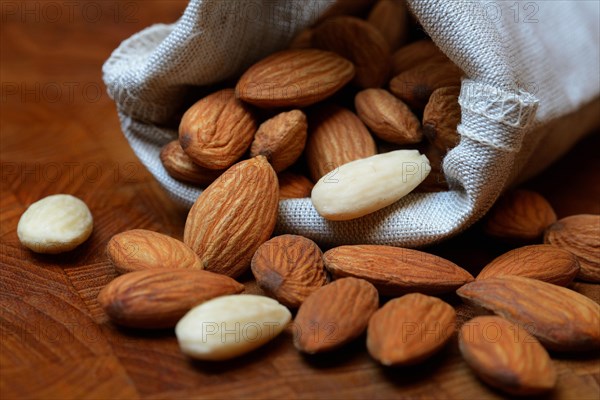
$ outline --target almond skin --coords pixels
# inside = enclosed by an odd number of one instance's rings
[[[348,276],[363,279],[372,283],[382,295],[395,296],[411,292],[420,292],[426,294],[437,294],[451,292],[457,289],[466,283],[473,281],[473,277],[468,272],[451,262],[440,257],[416,250],[382,245],[352,245],[336,247],[324,253],[325,267],[335,279]]]
[[[355,104],[357,115],[371,130],[379,138],[388,142],[401,145],[419,143],[422,139],[422,134],[419,120],[412,112],[407,105],[387,91],[383,89],[367,89],[358,93],[355,98]]]
[[[577,257],[568,251],[548,245],[531,245],[512,250],[498,257],[491,262],[481,271],[477,277],[478,280],[501,276],[521,276],[539,280],[561,286],[566,286],[570,284],[578,273],[580,269]]]
[[[592,282],[600,282],[600,215],[582,214],[564,218],[551,225],[545,232],[544,238],[544,242],[573,253],[578,259],[581,269],[577,278]]]
[[[338,16],[326,20],[317,26],[314,30],[312,41],[313,46],[320,49],[332,51],[353,62],[356,72],[353,83],[361,88],[380,87],[387,81],[390,71],[390,47],[386,40],[376,28],[364,20],[349,16]]]
[[[547,227],[556,222],[556,215],[552,207],[545,198],[536,192],[525,190],[517,190],[503,195],[497,202],[491,210],[484,224],[484,229],[487,234],[494,237],[514,242],[526,242],[535,240],[541,237]]]
[[[408,11],[404,3],[394,0],[378,0],[368,15],[367,21],[377,29],[387,41],[391,49],[395,50],[408,41]]]
[[[355,71],[353,64],[349,61],[331,52],[314,49],[294,49],[275,53],[255,64],[244,73],[237,84],[236,89],[236,96],[244,101],[260,107],[270,108],[277,107],[304,107],[318,102],[330,96],[339,90],[354,77]]]
[[[456,313],[450,305],[436,298],[417,293],[413,293],[389,301],[380,309],[373,314],[369,322],[367,333],[367,347],[370,355],[384,365],[388,366],[399,365],[409,365],[421,362],[442,348],[453,335],[455,328]]]
[[[443,87],[454,86],[460,86],[462,73],[459,68],[450,62],[430,61],[416,66],[395,76],[390,82],[390,91],[396,96],[410,106],[413,111],[420,111],[424,109],[428,102],[430,97],[435,90]]]
[[[113,280],[99,293],[98,301],[111,320],[118,324],[130,327],[141,328],[166,328],[173,327],[182,316],[192,308],[197,305],[218,296],[240,293],[244,290],[244,286],[229,277],[201,270],[186,270],[157,269],[128,273]]]
[[[175,179],[186,182],[202,186],[206,186],[213,182],[223,171],[221,170],[213,170],[202,167],[194,163],[190,157],[184,152],[178,140],[174,140],[163,147],[160,154],[160,159],[168,174]]]
[[[253,157],[260,155],[266,156],[276,172],[282,171],[290,166],[299,158],[303,151],[306,143],[307,135],[307,122],[305,114],[299,110],[292,110],[292,111],[281,113],[274,117],[262,123],[257,132],[251,145],[250,156]]]
[[[328,105],[313,113],[310,123],[311,127],[305,153],[312,180],[316,182],[323,176],[338,167],[351,161],[375,155],[377,151],[374,139],[360,119],[352,112],[344,108],[334,105]]]
[[[377,310],[379,302],[377,291],[371,284],[364,280],[352,278],[344,278],[322,287],[310,295],[299,308],[294,324],[295,329],[294,344],[297,349],[303,352],[311,354],[335,349],[351,341],[361,335],[367,327],[369,319],[373,313]]]
[[[600,348],[600,306],[592,300],[574,291],[548,283],[524,277],[510,276],[504,276],[474,281],[467,284],[457,290],[457,294],[466,302],[483,308],[503,317],[525,328],[543,344],[546,348],[557,351],[589,351]]]
[[[450,190],[442,167],[443,159],[446,153],[441,151],[429,143],[426,145],[424,153],[430,163],[431,171],[425,179],[415,190],[415,192],[437,192]]]
[[[203,264],[194,251],[182,242],[161,233],[140,229],[126,231],[115,235],[107,243],[106,253],[118,273],[122,274],[135,271],[164,268],[203,269]]]
[[[460,331],[459,338],[459,347],[462,355],[466,362],[481,379],[492,386],[513,395],[533,395],[549,391],[555,387],[557,376],[556,371],[548,354],[538,341],[524,329],[502,318],[495,316],[481,316],[473,319],[464,324]]]
[[[279,193],[280,199],[302,198],[306,198],[310,197],[312,189],[314,185],[310,180],[303,175],[298,174],[288,171],[278,174],[279,186]]]
[[[429,62],[433,60],[443,62],[449,60],[441,51],[430,39],[423,39],[404,46],[393,53],[391,58],[392,72],[394,76],[413,68],[421,64]]]
[[[423,117],[423,134],[431,144],[444,153],[455,147],[458,143],[460,138],[457,131],[457,126],[461,119],[461,109],[458,101],[458,97],[460,93],[460,87],[456,86],[439,88],[433,92],[424,110]]]
[[[257,129],[257,121],[246,105],[236,99],[233,89],[223,89],[200,100],[187,110],[183,116],[179,128],[179,140],[182,148],[194,163],[209,169],[222,170],[229,167],[242,157],[250,145]]]
[[[304,237],[295,235],[282,235],[273,238],[261,245],[254,255],[251,265],[252,272],[259,286],[269,295],[288,307],[297,309],[309,295],[327,283],[327,278],[324,267],[321,249],[312,241]]]
[[[184,242],[196,252],[207,270],[235,277],[243,273],[250,265],[251,259],[258,247],[270,237],[276,223],[279,199],[276,173],[263,155],[254,158],[237,163],[218,178],[199,196],[189,213],[186,221],[184,233]]]
[[[290,49],[304,49],[311,48],[312,44],[312,40],[313,30],[311,29],[305,29],[298,34],[294,38],[288,47]]]

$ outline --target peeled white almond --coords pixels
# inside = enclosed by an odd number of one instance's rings
[[[425,155],[421,155],[418,150],[398,150],[353,161],[342,165],[321,178],[313,188],[311,196],[312,203],[320,215],[329,220],[348,220],[360,217],[376,211],[394,203],[415,189],[427,176],[431,170],[429,161]]]
[[[20,241],[24,246],[38,253],[56,254],[72,250],[88,238],[93,230],[93,217],[87,205],[81,200],[73,196],[64,194],[59,194],[46,197],[32,204],[22,215],[17,226],[17,234]]]
[[[210,300],[190,310],[177,324],[175,330],[181,351],[188,356],[202,360],[218,361],[234,358],[264,345],[283,331],[291,319],[291,314],[289,310],[275,300],[268,297],[255,295],[227,295]]]

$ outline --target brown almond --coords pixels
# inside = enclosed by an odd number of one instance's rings
[[[313,30],[311,29],[305,29],[296,35],[288,47],[288,49],[304,49],[311,48],[312,44],[312,40]]]
[[[430,39],[424,39],[409,44],[402,47],[393,53],[391,58],[392,68],[392,72],[394,76],[413,68],[421,64],[429,62],[433,60],[441,62],[448,61],[447,57],[440,50]]]
[[[558,351],[588,351],[600,348],[600,305],[587,297],[566,288],[529,278],[513,276],[505,276],[474,281],[465,285],[457,290],[457,294],[466,302],[483,308],[503,317],[525,328],[543,344],[546,348]]]
[[[366,89],[355,95],[355,106],[358,117],[366,124],[377,137],[388,142],[401,145],[419,143],[422,139],[422,134],[419,120],[412,112],[407,105],[387,91],[383,89]]]
[[[461,119],[461,109],[458,101],[458,97],[460,93],[460,87],[455,86],[436,89],[432,94],[424,110],[423,117],[423,134],[431,144],[444,153],[453,148],[457,145],[460,139],[457,130],[457,126]]]
[[[166,328],[173,327],[184,314],[195,306],[206,301],[219,296],[235,294],[244,291],[244,286],[231,278],[221,275],[201,270],[185,270],[158,269],[128,273],[116,278],[100,291],[98,301],[111,320],[118,324],[130,327],[143,328]]]
[[[502,195],[489,213],[484,225],[484,229],[487,234],[491,236],[515,242],[523,242],[532,241],[541,238],[544,230],[556,221],[556,215],[552,207],[544,197],[535,192],[527,190],[516,190]]]
[[[577,258],[581,268],[579,272],[578,278],[592,282],[600,282],[600,215],[584,214],[566,217],[560,220],[548,227],[544,235],[544,242],[566,250],[574,254]]]
[[[578,273],[580,269],[576,256],[566,250],[548,245],[531,245],[512,250],[498,257],[492,261],[481,271],[477,277],[478,280],[507,275],[520,276],[536,279],[561,286],[566,286],[570,284]]]
[[[354,77],[355,71],[353,64],[349,61],[331,52],[314,49],[294,49],[275,53],[253,65],[242,76],[236,86],[236,95],[242,100],[260,107],[304,107],[321,101],[339,90]]]
[[[375,3],[368,16],[367,21],[377,29],[378,29],[389,45],[391,50],[395,50],[407,42],[409,33],[408,30],[408,11],[404,3],[396,0],[380,0]]]
[[[316,182],[325,175],[338,167],[351,161],[375,155],[377,151],[374,139],[360,119],[352,112],[344,108],[334,105],[328,105],[313,113],[310,123],[310,131],[305,152],[307,162],[312,179]]]
[[[460,86],[462,71],[449,61],[441,62],[430,61],[419,65],[403,72],[395,76],[390,82],[390,91],[396,96],[410,106],[413,111],[420,111],[424,109],[428,102],[430,97],[435,90],[443,87]]]
[[[337,247],[327,251],[324,255],[325,266],[335,279],[346,277],[360,278],[371,282],[378,290],[380,294],[388,296],[396,296],[411,292],[420,292],[426,294],[437,294],[451,292],[474,279],[469,273],[455,264],[440,257],[416,250],[382,245],[350,245]]]
[[[414,292],[390,301],[373,314],[369,322],[367,333],[367,348],[371,356],[386,366],[401,365],[409,365],[421,362],[441,349],[453,335],[455,328],[456,313],[450,305],[439,299]]]
[[[287,171],[278,174],[279,186],[279,195],[280,199],[305,198],[309,198],[314,185],[310,180],[303,175]]]
[[[276,223],[279,199],[276,173],[263,155],[254,158],[237,163],[215,180],[198,198],[190,210],[186,221],[184,233],[184,242],[196,252],[207,270],[234,277],[238,276],[248,269],[251,259],[258,247],[270,237]]]
[[[441,151],[437,148],[430,144],[425,147],[424,154],[430,162],[431,171],[419,186],[415,190],[415,192],[437,192],[450,190],[442,167],[443,163],[443,159],[446,153]]]
[[[483,381],[496,388],[513,395],[534,395],[552,390],[556,383],[557,376],[556,371],[548,354],[538,341],[524,329],[502,318],[495,316],[481,316],[471,320],[462,326],[459,336],[459,347],[462,355],[466,362]]]
[[[275,237],[262,244],[255,253],[251,263],[252,272],[259,286],[269,295],[288,307],[293,308],[299,307],[309,295],[327,283],[327,278],[324,267],[321,250],[313,241],[301,236],[288,234]]]
[[[266,156],[276,172],[282,171],[290,166],[299,158],[303,151],[306,143],[307,135],[307,123],[305,114],[299,110],[292,110],[292,111],[281,113],[270,119],[262,123],[258,129],[250,148],[250,156],[253,157],[260,155]]]
[[[183,116],[179,128],[179,141],[185,153],[189,155],[193,162],[205,168],[218,170],[228,168],[243,156],[251,143],[257,128],[257,122],[247,106],[236,98],[233,89],[224,89],[210,95],[198,101],[187,110]]]
[[[153,269],[165,268],[202,269],[203,264],[194,251],[182,242],[166,235],[144,229],[134,229],[114,235],[107,244],[106,253],[118,273],[123,273]]]
[[[389,44],[378,30],[367,22],[358,18],[347,16],[338,16],[326,20],[317,26],[314,30],[312,41],[314,47],[334,52],[349,60],[354,64],[356,71],[353,83],[361,88],[380,87],[387,81],[390,71],[390,51]]]
[[[361,335],[367,327],[369,319],[373,313],[377,310],[379,302],[377,291],[369,282],[360,279],[350,278],[341,279],[322,287],[310,295],[299,308],[294,324],[295,331],[294,338],[294,345],[300,351],[311,354],[335,349],[351,341]]]
[[[168,174],[175,179],[186,182],[202,186],[210,185],[223,171],[221,170],[214,170],[202,167],[194,163],[190,157],[184,152],[178,140],[174,140],[163,147],[160,154],[160,159]]]

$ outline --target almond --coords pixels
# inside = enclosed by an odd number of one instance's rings
[[[420,111],[424,109],[432,93],[437,89],[450,86],[460,86],[462,71],[449,61],[443,62],[429,61],[418,65],[395,76],[390,82],[390,91],[407,104],[415,111]]]
[[[311,128],[305,151],[307,162],[313,181],[317,181],[329,172],[351,161],[375,155],[377,150],[374,140],[361,120],[352,112],[344,108],[333,105],[328,105],[315,112],[309,124]]]
[[[568,251],[548,245],[531,245],[509,251],[490,262],[477,276],[477,280],[509,275],[521,276],[539,280],[561,286],[566,286],[570,284],[580,270],[579,263],[574,255]]]
[[[311,48],[312,44],[312,40],[313,30],[311,29],[305,29],[296,35],[288,47],[290,49],[304,49]]]
[[[566,250],[574,254],[578,259],[581,269],[578,276],[580,279],[592,282],[600,282],[600,215],[582,214],[564,218],[551,225],[545,232],[544,238],[544,242]]]
[[[86,203],[80,199],[68,194],[55,194],[43,198],[29,205],[19,219],[16,231],[20,243],[25,247],[36,253],[49,254],[58,254],[72,250],[87,240],[92,233],[94,223],[92,214]]]
[[[191,183],[202,186],[210,185],[223,171],[221,170],[213,170],[202,167],[194,163],[190,157],[184,152],[178,140],[174,140],[163,147],[160,154],[160,158],[163,165],[168,174],[175,179],[185,182]]]
[[[223,296],[208,301],[197,306],[188,312],[176,325],[175,332],[182,353],[196,359],[211,361],[220,361],[230,359],[251,351],[267,343],[281,333],[287,326],[292,316],[288,309],[269,297],[246,294],[235,295]]]
[[[384,365],[388,366],[397,365],[408,365],[418,363],[429,357],[442,348],[453,335],[455,328],[456,313],[450,305],[439,299],[417,293],[413,293],[390,301],[372,315],[368,325],[367,336],[367,347],[370,355]]]
[[[441,51],[430,39],[424,39],[409,44],[401,48],[393,53],[391,59],[392,69],[392,73],[396,75],[413,68],[421,64],[429,62],[433,60],[442,62],[449,60]]]
[[[259,286],[269,295],[288,307],[293,308],[298,308],[309,295],[327,283],[327,278],[324,267],[321,249],[312,241],[304,237],[290,234],[275,237],[262,244],[255,253],[251,263],[252,272]]]
[[[453,148],[457,145],[460,139],[457,130],[457,126],[460,122],[461,118],[461,109],[457,99],[461,91],[459,86],[454,86],[436,89],[432,94],[424,110],[423,117],[423,134],[430,143],[444,153]]]
[[[437,148],[430,144],[425,147],[424,154],[430,162],[431,171],[419,186],[415,190],[415,192],[437,192],[450,190],[447,182],[446,177],[443,171],[443,159],[446,153],[441,151]]]
[[[349,61],[331,52],[314,49],[297,49],[295,50],[287,50],[275,53],[255,64],[243,74],[236,86],[236,95],[244,101],[262,107],[304,107],[318,102],[330,96],[341,88],[354,77],[355,71],[353,64]]]
[[[387,81],[390,71],[390,51],[389,44],[378,30],[367,22],[358,18],[347,16],[337,16],[326,20],[317,26],[314,30],[312,41],[313,46],[320,49],[332,51],[353,62],[356,72],[353,83],[362,88],[380,87]]]
[[[373,313],[377,310],[379,302],[377,291],[371,284],[364,280],[352,278],[344,278],[322,287],[310,295],[299,308],[294,324],[295,331],[294,344],[297,349],[303,352],[311,354],[335,349],[351,341],[361,335],[367,327],[369,319]]]
[[[310,197],[312,189],[314,185],[310,180],[303,175],[298,174],[288,171],[278,174],[279,186],[279,195],[280,199],[303,198]]]
[[[335,279],[349,276],[364,279],[372,283],[382,295],[395,296],[410,292],[419,292],[427,294],[439,294],[453,291],[474,278],[466,271],[453,263],[440,257],[416,250],[382,245],[351,245],[334,248],[324,253],[325,266]]]
[[[303,151],[306,143],[307,133],[307,123],[305,114],[299,110],[292,110],[292,111],[281,113],[274,117],[262,123],[257,132],[251,145],[250,154],[251,157],[262,155],[268,159],[276,172],[282,171],[290,166],[299,158]]]
[[[389,45],[391,50],[395,50],[405,43],[408,39],[408,11],[404,3],[396,0],[380,0],[376,2],[368,16],[367,21],[377,29],[378,29]]]
[[[548,283],[524,277],[510,276],[504,276],[479,280],[466,284],[457,291],[458,295],[466,302],[483,308],[490,311],[524,327],[547,348],[558,351],[588,351],[600,348],[600,306],[592,300],[574,291]]]
[[[524,242],[536,240],[541,237],[545,229],[556,221],[556,215],[552,207],[545,198],[536,192],[525,190],[517,190],[503,195],[497,202],[491,210],[485,222],[484,228],[485,232],[491,236],[517,242]]]
[[[216,170],[228,168],[244,155],[251,143],[257,128],[256,120],[246,105],[235,98],[235,92],[231,89],[224,89],[210,95],[198,101],[187,110],[183,116],[179,128],[179,139],[182,149],[189,155],[193,162],[203,167]]]
[[[233,277],[240,276],[250,265],[251,259],[258,247],[270,237],[276,223],[279,199],[277,176],[264,156],[259,156],[254,158],[237,163],[218,178],[200,195],[190,210],[186,221],[184,233],[184,242],[194,250],[207,270],[224,274]]]
[[[140,229],[134,229],[114,235],[107,244],[106,252],[109,259],[115,267],[116,271],[122,274],[129,272],[165,268],[203,269],[203,264],[194,251],[182,242],[161,233]]]
[[[396,202],[408,194],[419,185],[428,174],[430,169],[428,159],[416,150],[397,150],[349,162],[342,165],[321,178],[315,185],[311,193],[311,202],[319,214],[324,218],[335,221],[342,221],[358,218],[382,209]]]
[[[383,140],[400,145],[419,143],[422,139],[422,134],[419,121],[406,104],[384,89],[367,89],[358,93],[355,98],[355,105],[358,116],[371,130],[378,137]]]
[[[173,327],[182,316],[193,307],[212,298],[224,295],[239,293],[244,290],[244,286],[229,277],[201,270],[187,270],[155,269],[124,274],[110,282],[99,294],[98,301],[106,313],[115,323],[129,327],[144,328],[164,328]]]
[[[524,329],[496,316],[481,316],[473,319],[464,324],[460,331],[459,338],[459,347],[465,361],[482,380],[494,387],[513,395],[533,395],[545,392],[553,389],[556,383],[557,375],[549,355],[539,342]]]

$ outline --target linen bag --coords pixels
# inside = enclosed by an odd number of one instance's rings
[[[448,153],[443,162],[443,169],[451,190],[446,192],[410,194],[391,206],[359,219],[341,222],[328,221],[319,216],[309,199],[281,200],[276,232],[300,234],[326,245],[367,243],[414,247],[430,244],[460,232],[482,217],[506,188],[535,174],[565,153],[576,141],[599,124],[600,61],[599,42],[599,1],[461,1],[407,0],[408,5],[414,16],[442,51],[465,72],[459,99],[463,116],[457,130],[461,137],[459,145]],[[334,2],[314,0],[191,0],[181,18],[172,25],[154,25],[125,40],[113,53],[103,67],[104,82],[116,104],[123,131],[136,155],[164,188],[179,202],[189,208],[202,191],[175,180],[167,174],[159,159],[161,146],[177,137],[178,120],[185,102],[201,88],[226,80],[233,82],[249,66],[272,52],[285,48],[296,34],[316,21]]]

